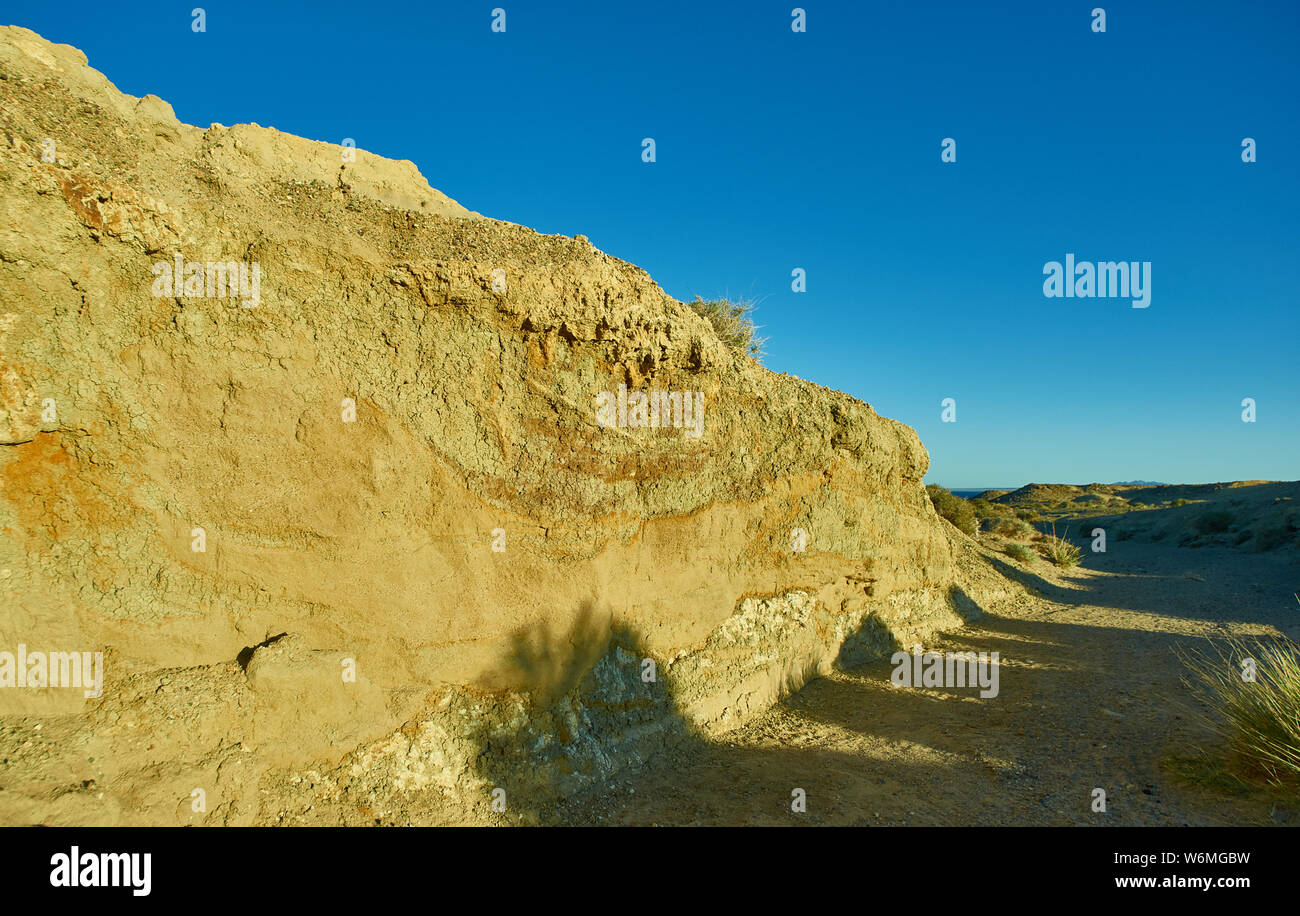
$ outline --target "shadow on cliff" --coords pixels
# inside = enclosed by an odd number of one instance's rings
[[[1105,746],[1148,746],[1150,723],[1129,714],[1136,701],[1178,704],[1178,679],[1162,669],[1159,684],[1143,673],[1142,658],[1165,657],[1186,635],[1004,616],[984,608],[964,587],[951,586],[944,597],[949,608],[972,625],[926,639],[927,649],[1000,653],[999,694],[980,698],[978,688],[897,689],[890,685],[891,657],[909,639],[872,614],[840,647],[833,677],[816,678],[733,737],[699,730],[688,721],[670,676],[642,677],[651,656],[640,633],[589,602],[581,606],[566,629],[537,624],[517,630],[502,661],[502,673],[528,685],[531,699],[526,722],[484,733],[479,773],[507,792],[509,823],[869,824],[874,823],[1092,823],[1091,813],[1060,786],[1074,779],[1078,760],[1107,760]],[[1160,780],[1153,762],[1134,763],[1134,777],[1147,787]],[[1037,774],[1016,762],[1042,756],[1040,745],[1047,740],[1054,748]],[[1089,590],[1056,589],[1058,600],[1086,602]],[[998,802],[973,813],[965,801],[972,793]],[[808,812],[791,811],[791,792],[806,791]],[[1168,738],[1185,733],[1180,720],[1171,715]],[[1049,591],[1053,585],[1027,573],[1021,579]],[[1147,815],[1135,807],[1134,824]]]
[[[475,776],[504,792],[505,810],[495,812],[508,823],[560,823],[588,821],[587,808],[606,809],[618,806],[620,798],[634,796],[645,774],[672,768],[676,762],[715,755],[727,747],[725,737],[705,734],[688,719],[661,662],[649,653],[643,634],[589,600],[578,608],[567,628],[558,629],[542,621],[515,630],[493,676],[528,697],[525,715],[513,717],[509,725],[484,722],[475,738],[479,749]],[[840,647],[834,666],[846,670],[879,660],[901,647],[899,636],[873,614]],[[961,589],[953,586],[946,595],[948,606],[967,621],[981,615],[983,608]]]
[[[511,634],[509,648],[499,666],[498,674],[508,680],[526,685],[536,707],[548,708],[575,688],[602,655],[617,641],[633,646],[640,646],[640,640],[630,628],[620,627],[608,616],[598,615],[595,601],[588,600],[579,606],[573,622],[567,632],[553,631],[549,622],[541,621],[518,629]]]
[[[557,628],[543,620],[517,629],[492,673],[493,680],[514,685],[514,696],[525,697],[521,714],[484,717],[471,737],[477,752],[474,776],[488,784],[487,794],[497,805],[494,818],[517,824],[564,823],[574,815],[573,805],[601,804],[634,786],[644,768],[675,759],[690,759],[717,742],[700,732],[685,716],[663,664],[647,648],[643,634],[589,600],[578,607],[568,627]],[[899,641],[873,617],[850,640],[839,664],[856,664],[876,657]]]
[[[510,823],[553,823],[562,800],[585,790],[600,790],[611,772],[642,766],[665,746],[698,737],[682,713],[659,660],[649,652],[642,634],[610,613],[598,611],[595,601],[583,602],[566,630],[540,622],[516,629],[494,675],[517,686],[517,693],[526,695],[526,714],[507,724],[482,723],[476,738],[480,746],[475,774],[504,792],[505,818]]]
[[[877,615],[873,614],[865,619],[859,627],[845,638],[836,658],[835,667],[841,670],[851,670],[888,656],[901,649],[908,649],[897,636]],[[967,624],[981,617],[985,612],[983,607],[960,586],[951,585],[946,594],[946,604]]]
[[[1175,789],[1160,766],[1160,748],[1200,739],[1179,681],[1181,666],[1162,664],[1189,635],[1151,626],[1095,625],[1045,616],[1027,619],[986,611],[964,588],[952,587],[945,596],[951,609],[976,626],[945,632],[926,645],[942,651],[999,652],[999,694],[981,699],[978,688],[893,688],[889,655],[903,647],[899,636],[874,615],[846,640],[836,660],[837,674],[814,680],[732,735],[703,734],[688,726],[664,677],[654,685],[638,684],[642,642],[629,627],[602,628],[585,607],[568,634],[534,628],[517,634],[510,663],[535,679],[551,706],[542,721],[551,743],[520,734],[516,764],[494,772],[502,780],[520,786],[551,757],[541,791],[523,795],[535,822],[582,824],[1096,824],[1086,790],[1099,773],[1112,773],[1123,824],[1163,823]],[[1123,583],[1124,575],[1069,590],[1012,567],[1001,570],[1064,603],[1085,604]],[[1198,823],[1218,823],[1221,815],[1190,800],[1181,816]],[[792,792],[806,793],[807,811],[791,810]],[[1169,712],[1153,719],[1143,711],[1149,706]],[[565,759],[557,749],[577,751]]]
[[[883,650],[902,648],[885,628],[869,620],[835,676],[815,680],[777,704],[757,728],[743,728],[737,741],[724,735],[669,751],[650,768],[618,774],[603,793],[588,792],[569,801],[564,816],[568,823],[732,825],[1020,825],[1096,824],[1080,781],[1119,769],[1127,783],[1112,792],[1125,801],[1121,823],[1159,823],[1164,776],[1154,749],[1187,738],[1192,720],[1181,704],[1177,668],[1145,668],[1142,659],[1168,656],[1187,636],[1003,617],[990,613],[973,629],[948,632],[926,647],[946,651],[998,652],[1001,658],[997,696],[980,698],[978,688],[895,688],[890,681],[893,665]],[[1155,732],[1150,719],[1133,713],[1144,703],[1170,710]],[[798,814],[790,809],[794,789],[806,792],[807,810]]]

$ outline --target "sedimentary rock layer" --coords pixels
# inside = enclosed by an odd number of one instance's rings
[[[847,395],[764,369],[719,340],[706,320],[664,293],[645,272],[587,243],[481,217],[429,187],[414,165],[249,125],[203,129],[179,123],[163,100],[122,95],[77,52],[16,27],[0,30],[0,651],[103,652],[103,690],[0,688],[3,823],[273,823],[285,819],[423,822],[493,816],[491,790],[504,787],[516,818],[690,733],[712,734],[766,706],[837,661],[913,641],[974,611],[985,574],[961,537],[934,514],[921,484],[929,459],[913,431]],[[705,410],[698,437],[683,424],[644,428],[599,422],[597,402],[627,390],[699,393]]]

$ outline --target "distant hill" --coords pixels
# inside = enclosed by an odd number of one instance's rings
[[[1161,540],[1187,547],[1218,545],[1256,551],[1300,551],[1300,482],[1237,481],[1203,484],[1091,484],[1084,486],[1061,484],[1030,484],[1013,491],[983,497],[1018,517],[1041,524],[1065,521],[1078,530],[1089,530],[1094,524],[1113,532],[1117,539]]]
[[[1223,490],[1257,486],[1272,482],[1268,481],[1237,481],[1217,483],[1176,485],[1164,484],[1106,484],[1094,483],[1082,486],[1066,484],[1028,484],[1018,489],[998,495],[985,497],[990,501],[1017,508],[1035,509],[1044,515],[1065,517],[1079,514],[1080,510],[1095,510],[1099,504],[1113,503],[1117,508],[1129,506],[1146,508],[1182,502],[1207,500]]]
[[[1132,481],[1122,481],[1111,484],[1113,486],[1168,486],[1169,484],[1162,482],[1139,480]]]
[[[1219,546],[1257,552],[1277,552],[1300,558],[1300,482],[1243,481],[1230,483],[1198,485],[1169,485],[1138,488],[1127,491],[1128,500],[1118,499],[1071,516],[1081,531],[1098,526],[1112,532],[1117,540],[1161,541],[1187,547]]]

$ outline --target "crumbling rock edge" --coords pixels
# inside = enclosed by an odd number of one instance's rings
[[[480,217],[429,187],[414,166],[249,125],[204,130],[179,123],[162,99],[123,96],[74,50],[11,26],[0,31],[0,529],[0,649],[102,650],[107,681],[97,699],[69,689],[0,689],[0,823],[187,824],[533,822],[554,802],[691,736],[709,741],[829,669],[923,640],[1016,592],[934,511],[921,485],[929,460],[914,432],[848,395],[762,368],[722,343],[702,317],[664,293],[644,271],[575,240]],[[667,429],[601,428],[593,404],[617,389],[699,393],[708,409],[701,437]],[[257,264],[257,302],[157,289],[158,264],[183,262]]]

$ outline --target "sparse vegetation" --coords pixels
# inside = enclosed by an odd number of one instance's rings
[[[1068,535],[1068,527],[1062,536],[1057,536],[1054,524],[1052,534],[1044,538],[1044,546],[1047,557],[1058,567],[1067,568],[1076,566],[1080,561],[1082,553],[1079,547],[1069,542],[1064,535]]]
[[[754,301],[743,299],[733,301],[729,299],[706,300],[697,296],[693,302],[688,303],[689,307],[709,321],[720,339],[734,349],[757,361],[761,361],[767,339],[756,336],[757,327],[751,318],[755,305]]]
[[[1226,511],[1213,511],[1200,516],[1194,523],[1197,530],[1202,534],[1221,533],[1227,531],[1235,519],[1234,513]]]
[[[1275,785],[1300,777],[1300,646],[1284,638],[1231,639],[1211,652],[1180,653],[1191,672],[1183,681],[1207,703],[1215,715],[1208,720],[1227,740],[1230,748],[1248,768]]]
[[[1030,539],[1036,536],[1037,532],[1031,525],[1022,519],[1014,518],[1000,518],[993,521],[988,529],[1004,537],[1013,538]]]
[[[1290,538],[1292,533],[1284,526],[1261,528],[1255,535],[1256,549],[1260,551],[1268,551],[1273,550],[1280,546]]]
[[[976,518],[974,509],[967,501],[953,494],[948,489],[932,484],[925,487],[938,514],[947,520],[960,530],[973,537],[976,533]]]
[[[1014,543],[1007,545],[1004,549],[1005,554],[1022,563],[1028,563],[1033,561],[1037,555],[1033,549],[1023,544]]]
[[[968,501],[972,507],[978,519],[994,519],[1013,518],[1017,517],[1014,508],[980,498],[975,498]]]

